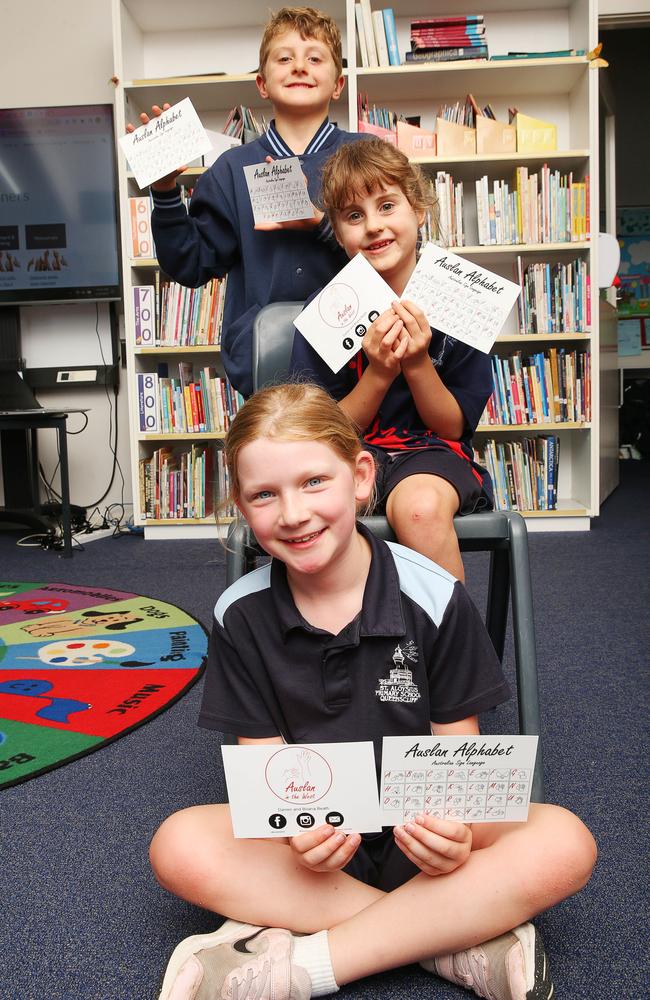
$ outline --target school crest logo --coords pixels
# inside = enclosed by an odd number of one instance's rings
[[[398,644],[392,656],[393,666],[390,670],[388,678],[379,678],[379,687],[374,692],[381,702],[415,703],[422,695],[413,680],[412,672],[406,665],[406,658],[416,663],[418,657],[417,648],[413,642],[409,641],[402,651],[402,647]]]

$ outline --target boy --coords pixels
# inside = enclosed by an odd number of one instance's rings
[[[225,371],[234,387],[247,396],[252,392],[251,348],[253,323],[259,308],[273,301],[304,300],[333,277],[345,262],[345,256],[333,238],[328,221],[317,208],[311,219],[265,226],[264,232],[256,231],[243,166],[267,160],[299,155],[312,201],[318,202],[321,172],[325,161],[340,145],[360,137],[340,130],[328,118],[330,102],[338,100],[343,89],[341,35],[332,17],[310,7],[284,7],[269,21],[261,41],[257,87],[262,98],[271,102],[275,115],[264,136],[223,154],[198,181],[187,214],[175,182],[182,169],[153,184],[152,228],[161,269],[183,285],[198,287],[214,277],[228,276],[222,335],[222,357]]]
[[[473,461],[471,437],[492,390],[490,357],[436,331],[432,331],[423,313],[412,302],[397,301],[371,324],[361,343],[363,350],[335,375],[299,333],[295,336],[291,366],[294,376],[309,378],[328,390],[360,429],[366,446],[373,452],[378,466],[377,495],[400,542],[431,558],[459,580],[465,577],[453,521],[454,515],[492,507],[492,492],[488,473]],[[323,202],[338,240],[350,258],[360,251],[400,297],[416,264],[417,242],[429,200],[421,173],[397,148],[374,138],[360,147],[351,145],[340,148],[327,163],[323,173]]]

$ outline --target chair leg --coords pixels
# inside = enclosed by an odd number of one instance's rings
[[[492,549],[490,556],[490,561],[488,591],[486,614],[486,627],[498,656],[502,661],[504,651],[510,589],[510,566],[509,553],[505,548],[501,549]]]
[[[532,590],[526,526],[522,516],[512,513],[509,517],[510,537],[510,562],[512,590],[513,635],[514,639],[518,695],[519,727],[521,734],[541,735],[541,727]],[[533,801],[544,802],[542,749],[540,737],[531,797]]]
[[[229,586],[250,570],[249,561],[247,557],[246,532],[246,526],[238,521],[233,521],[229,527],[226,542],[226,586]]]

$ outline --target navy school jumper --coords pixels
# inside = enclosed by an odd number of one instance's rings
[[[256,231],[243,166],[263,162],[268,155],[276,160],[295,155],[280,136],[272,121],[265,134],[252,142],[226,151],[197,181],[188,212],[181,201],[179,189],[168,192],[153,192],[152,228],[158,260],[163,271],[177,282],[190,287],[199,287],[214,277],[228,276],[223,322],[221,348],[224,368],[233,386],[245,395],[252,394],[252,333],[254,319],[261,307],[276,301],[303,301],[325,284],[347,263],[346,255],[336,242],[326,217],[316,230],[264,232]],[[308,183],[309,196],[314,204],[319,204],[322,167],[341,144],[368,137],[343,131],[326,119],[299,158]]]

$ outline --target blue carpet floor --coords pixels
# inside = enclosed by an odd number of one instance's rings
[[[647,799],[647,670],[650,645],[648,567],[650,563],[650,462],[626,462],[621,465],[622,485],[606,503],[591,533],[530,535],[542,707],[547,799],[576,811],[594,832],[601,852],[594,878],[583,892],[538,919],[552,963],[557,1000],[645,1000],[648,994],[645,948],[648,924],[645,803]],[[196,727],[201,682],[177,704],[145,726],[95,754],[2,793],[0,800],[0,881],[3,912],[0,924],[0,1000],[153,1000],[168,955],[181,937],[214,929],[215,918],[166,894],[155,882],[148,867],[146,846],[161,820],[182,806],[225,799],[218,736]],[[0,573],[5,579],[61,581],[127,589],[179,604],[209,627],[212,605],[224,586],[223,551],[217,542],[147,542],[132,536],[96,541],[67,561],[54,552],[15,547],[18,534],[0,533]],[[341,1000],[461,1000],[471,995],[411,966],[348,986],[339,993]],[[485,555],[473,554],[466,557],[468,588],[479,606],[484,604]],[[487,732],[516,731],[515,711],[510,704],[490,714],[483,724]],[[511,674],[513,651],[509,640],[504,663]]]

